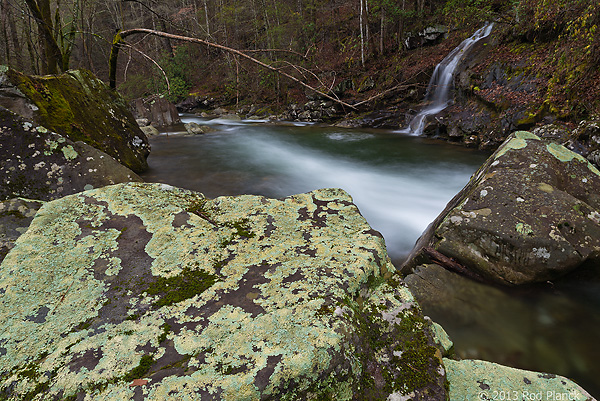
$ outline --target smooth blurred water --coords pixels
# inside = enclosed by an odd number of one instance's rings
[[[301,123],[284,126],[253,122],[218,120],[204,121],[195,117],[184,117],[184,121],[212,125],[217,131],[195,137],[172,134],[151,138],[152,151],[149,160],[150,170],[142,176],[146,181],[161,182],[202,192],[209,197],[224,195],[254,194],[277,198],[325,187],[339,187],[348,191],[369,223],[384,235],[389,253],[395,262],[400,262],[412,248],[418,237],[443,209],[447,203],[468,181],[471,174],[487,159],[487,154],[412,136],[380,131],[338,129]],[[577,380],[591,393],[599,395],[600,349],[597,344],[600,333],[600,278],[571,278],[551,289],[532,288],[511,292],[463,280],[467,284],[458,286],[446,280],[442,297],[434,292],[430,302],[422,302],[424,312],[443,325],[454,341],[457,355],[467,358],[484,359],[532,370],[560,374]]]
[[[467,183],[471,175],[482,163],[488,155],[471,150],[423,139],[378,131],[337,129],[313,126],[280,126],[268,124],[221,120],[209,121],[218,131],[204,135],[192,136],[163,135],[151,140],[152,150],[149,160],[150,171],[143,176],[145,180],[165,183],[199,191],[212,198],[221,195],[254,194],[277,198],[325,187],[338,187],[347,191],[353,198],[363,215],[373,227],[383,233],[390,255],[397,260],[408,253],[421,233],[441,211],[449,200]],[[195,117],[184,117],[185,122],[207,123]]]

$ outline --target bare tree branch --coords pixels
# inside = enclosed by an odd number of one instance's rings
[[[297,78],[261,61],[256,59],[241,51],[221,45],[209,42],[201,39],[171,34],[155,30],[139,28],[122,31],[116,34],[114,38],[109,59],[109,79],[111,88],[116,88],[116,76],[117,62],[119,49],[125,38],[131,35],[143,33],[178,40],[201,44],[210,47],[216,48],[239,56],[287,78],[314,92],[343,106],[351,109],[356,110],[356,107],[340,100],[305,83]]]

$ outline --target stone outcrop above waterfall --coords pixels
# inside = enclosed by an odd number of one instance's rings
[[[175,398],[185,400],[333,399],[340,400],[388,399],[447,400],[442,351],[436,347],[430,320],[425,319],[406,286],[396,277],[380,234],[371,229],[345,191],[325,189],[277,200],[255,196],[221,197],[209,200],[196,193],[159,184],[130,183],[112,186],[72,195],[44,204],[0,267],[0,393],[6,399],[169,400]]]
[[[403,270],[407,271],[423,260],[421,252],[424,247],[432,247],[488,280],[513,285],[551,280],[569,272],[588,260],[597,260],[600,256],[600,198],[597,194],[600,187],[600,172],[583,157],[553,142],[547,142],[528,132],[517,132],[510,137],[487,161],[472,178],[468,185],[454,198],[421,238]]]
[[[138,173],[148,168],[147,159],[150,149],[147,138],[139,128],[123,98],[88,71],[82,70],[73,70],[60,75],[42,76],[27,76],[5,66],[0,66],[0,105],[74,142],[81,141],[106,153],[125,166]]]

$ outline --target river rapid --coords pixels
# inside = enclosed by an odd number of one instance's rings
[[[470,177],[490,154],[414,136],[378,130],[352,130],[306,124],[271,124],[266,122],[206,120],[193,116],[183,116],[182,121],[210,125],[216,130],[204,135],[186,136],[181,131],[165,133],[151,139],[152,152],[148,160],[150,168],[142,177],[149,182],[160,182],[201,192],[209,198],[225,195],[252,194],[278,198],[326,187],[338,187],[347,191],[371,226],[383,234],[390,257],[398,267],[410,251],[418,237],[468,181]],[[421,303],[424,312],[444,327],[453,339],[457,356],[485,359],[521,368],[563,375],[575,380],[598,398],[600,394],[600,348],[596,343],[600,335],[600,280],[573,278],[557,288],[530,289],[513,292],[472,283],[446,291],[447,299]]]
[[[350,194],[368,222],[384,235],[389,254],[394,260],[399,260],[409,252],[418,237],[449,201],[468,181],[470,176],[486,159],[486,154],[429,140],[381,131],[351,130],[310,125],[279,125],[220,120],[203,121],[194,117],[183,117],[184,122],[210,123],[218,131],[203,135],[179,137],[173,134],[152,138],[152,152],[149,159],[150,171],[143,176],[146,181],[166,182],[173,185],[202,192],[208,197],[224,195],[252,194],[278,198],[326,187],[342,188]]]

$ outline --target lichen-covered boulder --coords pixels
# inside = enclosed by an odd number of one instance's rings
[[[457,361],[449,359],[444,359],[448,375],[450,401],[477,400],[568,400],[591,401],[595,400],[590,394],[569,379],[556,375],[522,370],[504,366],[489,362],[476,360],[467,360]]]
[[[149,154],[150,148],[147,138],[139,128],[132,114],[123,98],[87,70],[73,70],[60,75],[42,76],[28,76],[4,66],[0,66],[0,105],[74,141],[82,141],[108,154],[138,174],[148,168],[146,160]]]
[[[0,262],[2,261],[10,249],[14,248],[14,243],[18,238],[22,234],[26,231],[35,214],[44,202],[41,201],[18,198],[0,202]]]
[[[555,143],[543,141],[533,134],[521,131],[514,134],[496,151],[478,171],[467,185],[451,202],[420,239],[408,261],[402,268],[406,272],[425,259],[419,256],[423,247],[430,246],[487,279],[504,284],[521,284],[551,280],[571,271],[587,260],[596,260],[600,254],[600,172],[583,157]]]
[[[90,189],[122,182],[143,181],[140,177],[108,155],[80,141],[75,142],[21,117],[0,106],[0,201],[16,197],[23,197],[31,199],[49,200]]]
[[[441,351],[434,344],[430,321],[424,318],[406,286],[396,279],[382,237],[368,225],[345,191],[325,189],[277,200],[257,196],[221,197],[209,201],[199,194],[160,184],[129,183],[110,186],[65,197],[45,204],[0,267],[0,392],[6,399],[151,400],[375,400],[446,400],[447,392]]]

